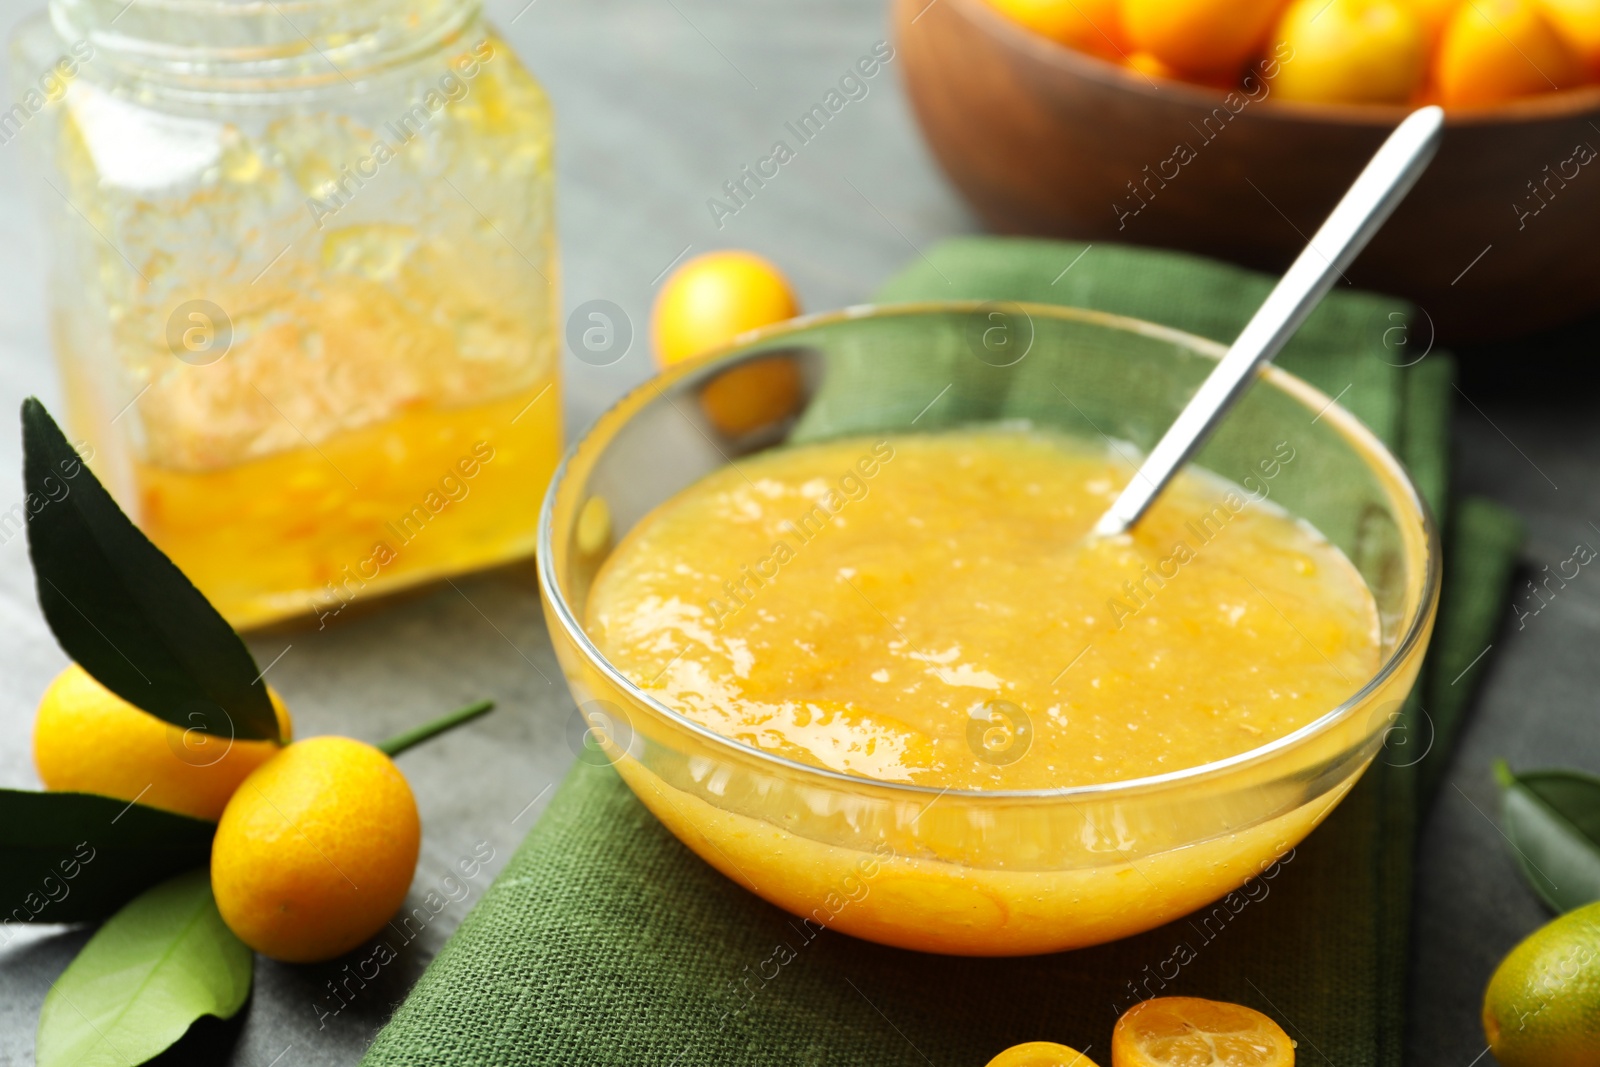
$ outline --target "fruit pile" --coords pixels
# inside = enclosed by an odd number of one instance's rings
[[[289,963],[319,962],[347,953],[385,929],[408,895],[419,857],[421,825],[413,793],[390,757],[490,710],[484,700],[376,746],[332,735],[294,741],[289,713],[238,635],[174,564],[123,514],[38,400],[22,407],[28,543],[43,615],[72,661],[43,694],[35,723],[32,753],[46,791],[0,789],[0,899],[19,902],[2,925],[33,922],[102,922],[44,999],[36,1042],[38,1067],[140,1065],[173,1045],[200,1016],[232,1017],[248,1000],[255,953]]]
[[[1482,107],[1526,96],[1572,88],[1600,80],[1600,0],[989,0],[996,9],[1023,26],[1060,43],[1128,67],[1150,78],[1169,78],[1222,88],[1244,88],[1255,98],[1263,80],[1280,100],[1335,104],[1441,104],[1447,107]]]

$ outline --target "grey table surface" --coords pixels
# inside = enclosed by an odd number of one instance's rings
[[[766,253],[787,269],[811,310],[860,302],[890,273],[937,240],[978,226],[933,164],[918,136],[893,68],[720,229],[705,205],[728,177],[766,153],[788,119],[808,109],[852,63],[888,34],[881,0],[490,0],[490,14],[546,86],[557,109],[565,306],[600,297],[621,305],[642,332],[656,280],[682,253],[735,245]],[[424,814],[425,834],[414,894],[439,886],[458,860],[486,841],[496,858],[371,987],[336,1016],[324,1016],[323,986],[335,969],[260,964],[254,1000],[242,1025],[199,1036],[195,1059],[260,1067],[355,1064],[377,1029],[534,822],[573,756],[568,737],[573,710],[552,655],[530,569],[524,565],[422,592],[337,626],[273,631],[250,641],[283,693],[303,735],[337,731],[375,740],[483,693],[500,698],[502,711],[401,758]],[[1600,772],[1600,740],[1592,705],[1600,685],[1600,583],[1579,578],[1522,628],[1511,620],[1496,641],[1482,693],[1421,840],[1408,1062],[1423,1067],[1488,1064],[1477,1016],[1482,987],[1502,954],[1546,917],[1520,880],[1497,829],[1490,761],[1501,755],[1522,766],[1569,765]],[[1600,422],[1581,343],[1561,358],[1538,346],[1519,358],[1477,354],[1470,363],[1457,413],[1456,485],[1506,502],[1528,520],[1530,565],[1566,559],[1576,542],[1600,543]],[[0,413],[32,392],[50,401],[60,394],[48,350],[41,281],[42,246],[11,144],[0,155]],[[0,543],[0,785],[36,787],[29,751],[32,708],[64,659],[37,612],[23,538]],[[49,986],[87,936],[83,930],[41,927],[0,947],[0,1065],[32,1063],[36,1013]],[[597,369],[567,357],[565,399],[570,434],[650,370],[642,340],[616,365]],[[0,501],[21,496],[17,432],[0,431]],[[33,0],[0,0],[0,23],[10,26],[29,14]]]

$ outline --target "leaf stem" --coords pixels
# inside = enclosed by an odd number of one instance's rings
[[[483,700],[468,705],[423,725],[401,733],[375,746],[392,758],[420,743],[479,717],[493,709],[496,704],[491,700]]]
[[[1497,759],[1493,766],[1493,775],[1499,785],[1503,788],[1509,788],[1516,783],[1517,779],[1504,759]]]

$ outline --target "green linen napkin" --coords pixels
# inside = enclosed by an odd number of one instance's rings
[[[1501,612],[1521,528],[1513,516],[1482,500],[1445,510],[1452,361],[1408,336],[1409,305],[1341,288],[1317,310],[1278,360],[1351,408],[1403,457],[1438,514],[1448,515],[1444,602],[1424,678],[1383,754],[1330,819],[1266,878],[1212,911],[1115,944],[1038,958],[978,960],[930,956],[872,945],[826,931],[809,938],[797,922],[714,872],[661,828],[607,766],[577,765],[509,865],[426,972],[369,1051],[366,1064],[741,1065],[980,1066],[1004,1047],[1026,1040],[1063,1041],[1107,1064],[1110,1032],[1120,1010],[1150,994],[1196,995],[1248,1003],[1276,1017],[1299,1043],[1302,1062],[1354,1067],[1399,1067],[1401,1056],[1412,859],[1419,807],[1446,754]],[[1077,304],[1148,319],[1230,341],[1271,286],[1263,276],[1197,258],[1114,246],[983,238],[946,242],[885,286],[880,301],[975,297]]]

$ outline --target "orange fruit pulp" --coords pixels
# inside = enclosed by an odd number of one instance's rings
[[[1127,1010],[1115,1025],[1112,1042],[1112,1067],[1294,1067],[1295,1044],[1277,1023],[1262,1013],[1237,1004],[1187,997],[1169,997],[1146,1000]]]

